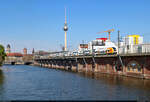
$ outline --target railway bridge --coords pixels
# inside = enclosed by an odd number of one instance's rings
[[[135,54],[131,53],[133,54],[128,54],[110,55],[90,55],[86,56],[82,55],[74,56],[58,56],[46,58],[35,58],[34,61],[34,65],[40,66],[43,67],[59,69],[72,71],[76,72],[87,73],[103,73],[119,75],[125,76],[138,77],[136,78],[150,79],[150,53]]]

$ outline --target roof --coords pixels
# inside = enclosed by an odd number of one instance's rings
[[[20,53],[7,53],[7,56],[16,57],[21,57],[24,56]]]
[[[27,48],[25,48],[22,50],[27,50]]]
[[[33,54],[23,54],[23,56],[33,56]]]
[[[10,45],[8,43],[7,48],[10,48]]]
[[[88,48],[88,44],[80,44],[80,48]]]
[[[96,38],[96,40],[101,40],[106,41],[108,39],[106,38]]]
[[[128,35],[128,37],[140,37],[140,35]]]

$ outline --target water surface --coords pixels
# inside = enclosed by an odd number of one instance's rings
[[[114,76],[110,75],[100,74],[93,75],[87,74],[82,74],[64,71],[60,70],[44,68],[39,67],[35,66],[17,65],[5,65],[1,68],[0,73],[0,100],[150,100],[150,80],[145,80],[133,78],[125,77]]]

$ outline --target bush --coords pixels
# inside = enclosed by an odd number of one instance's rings
[[[5,55],[6,56],[5,50],[3,46],[4,45],[0,45],[0,67],[5,59]]]

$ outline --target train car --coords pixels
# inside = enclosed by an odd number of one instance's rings
[[[88,43],[88,48],[90,51],[94,50],[96,55],[101,55],[112,54],[116,54],[117,52],[117,47],[115,43],[109,40],[106,39],[108,38],[97,38],[97,39],[92,41]]]
[[[108,49],[107,47],[106,54],[117,54],[117,51],[115,47],[109,47]]]

